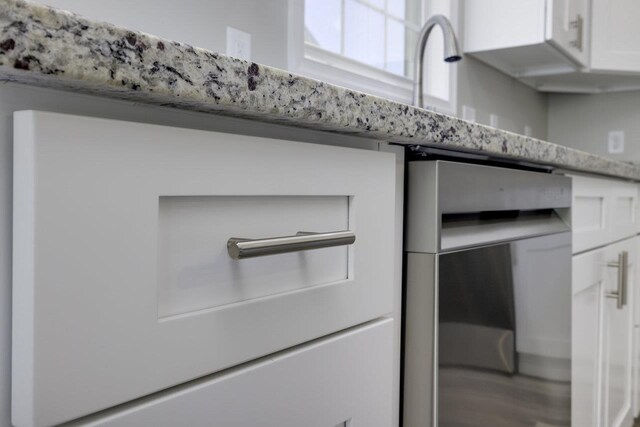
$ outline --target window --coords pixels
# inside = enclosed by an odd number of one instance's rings
[[[441,13],[455,18],[453,0],[290,0],[290,67],[292,71],[336,84],[403,102],[410,103],[413,78],[413,63],[414,51],[423,22],[432,14]],[[425,63],[425,102],[432,107],[448,113],[455,113],[455,67],[442,61],[442,36],[440,31],[434,30],[428,45]]]

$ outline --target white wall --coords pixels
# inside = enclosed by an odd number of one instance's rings
[[[91,19],[109,22],[122,27],[145,32],[169,39],[187,43],[195,46],[222,53],[226,53],[226,27],[230,26],[252,34],[252,61],[280,68],[287,68],[287,0],[100,0],[35,0],[34,2],[72,11]]]
[[[531,126],[531,136],[545,140],[547,139],[547,105],[548,95],[535,90],[477,60],[467,54],[458,67],[458,114],[461,118],[463,105],[474,107],[476,111],[476,122],[488,125],[490,124],[489,114],[496,114],[498,118],[498,127],[515,133],[524,134],[524,126]]]
[[[618,160],[640,162],[640,91],[632,91],[603,94],[587,95],[555,94],[550,95],[549,101],[548,136],[550,141],[598,154]],[[625,134],[625,152],[621,154],[608,154],[607,133],[612,130],[623,130]]]

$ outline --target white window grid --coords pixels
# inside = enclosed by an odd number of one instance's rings
[[[413,79],[408,77],[395,74],[381,68],[372,66],[352,59],[340,54],[323,49],[311,43],[304,42],[304,0],[288,0],[289,8],[288,15],[288,69],[293,72],[341,86],[409,104],[412,100],[412,91]],[[444,99],[425,93],[425,108],[456,116],[457,79],[457,67],[453,64],[447,64],[448,76],[448,96]],[[448,14],[455,28],[457,26],[458,0],[436,0],[442,8],[443,3],[448,5]],[[423,0],[422,19],[426,19],[427,13],[434,13],[425,6],[433,0]],[[419,28],[416,24],[409,22],[409,29]],[[425,63],[425,72],[430,73],[429,63]],[[425,86],[429,87],[429,81]],[[364,2],[368,0],[357,0]]]
[[[367,0],[351,0],[365,7],[382,14],[384,18],[384,30],[383,28],[384,39],[383,44],[384,68],[376,67],[397,75],[399,75],[388,70],[388,66],[390,62],[388,51],[388,40],[389,32],[388,25],[390,20],[400,24],[408,31],[412,32],[416,40],[421,28],[422,21],[418,24],[410,21],[410,20],[396,16],[389,9],[389,0],[384,0],[384,7],[380,7]],[[339,54],[347,57],[345,51],[346,17],[345,11],[347,0],[340,0],[341,13],[340,32],[340,50]],[[413,71],[410,67],[406,67],[403,75],[407,77],[412,78]],[[321,49],[323,48],[305,40],[305,44],[314,48]],[[421,4],[419,13],[423,16],[424,8],[424,2],[420,1]],[[408,12],[405,9],[405,16]]]

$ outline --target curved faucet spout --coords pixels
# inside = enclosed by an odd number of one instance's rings
[[[454,31],[450,22],[444,15],[434,15],[426,21],[419,36],[415,52],[414,63],[413,105],[419,107],[423,107],[423,64],[425,52],[425,48],[430,34],[433,28],[437,25],[441,27],[444,35],[444,62],[455,62],[462,59],[462,54],[459,49]]]

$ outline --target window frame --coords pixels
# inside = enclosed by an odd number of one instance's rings
[[[408,104],[412,103],[413,80],[376,67],[353,60],[340,54],[329,51],[304,41],[304,0],[288,0],[288,67],[291,72],[370,94]],[[453,63],[448,65],[449,77],[449,100],[440,98],[424,93],[425,108],[455,116],[457,112],[457,65]],[[459,13],[458,0],[449,0],[449,17],[458,35],[458,19]],[[424,4],[423,11],[423,22],[430,14],[428,4],[430,0],[422,0]],[[425,65],[426,79],[429,75],[429,65],[427,61]]]

